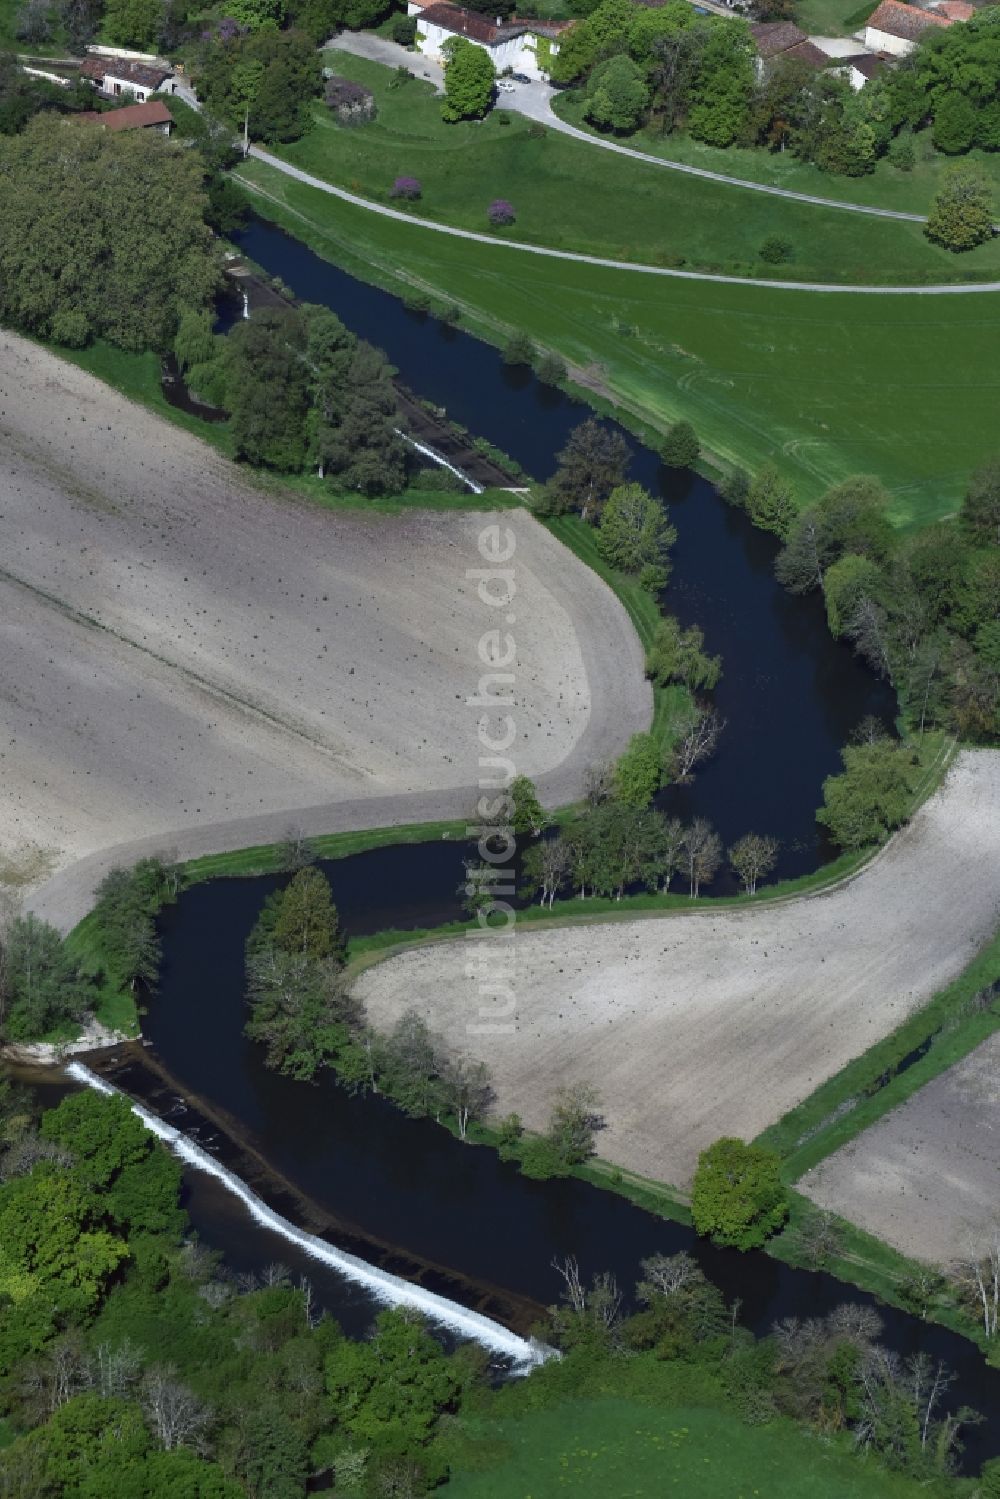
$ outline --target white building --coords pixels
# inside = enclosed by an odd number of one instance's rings
[[[882,0],[869,18],[864,29],[864,44],[872,51],[901,58],[913,52],[923,33],[931,27],[948,27],[957,17],[951,17],[946,13],[902,3],[898,0]],[[967,6],[968,12],[972,14],[972,6]]]
[[[155,92],[173,93],[178,91],[174,84],[174,73],[171,65],[160,62],[139,61],[133,58],[103,55],[91,55],[86,58],[80,67],[80,75],[91,82],[98,92],[109,98],[129,94],[139,103],[144,103]]]
[[[462,37],[487,51],[498,74],[508,69],[538,81],[548,75],[548,58],[558,52],[558,37],[571,23],[512,18],[509,22],[491,18],[443,0],[427,5],[420,4],[418,0],[409,0],[408,12],[417,21],[417,43],[422,55],[432,60],[442,62],[446,61],[445,45],[457,37]]]

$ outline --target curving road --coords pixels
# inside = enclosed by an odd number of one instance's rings
[[[288,163],[257,146],[251,146],[249,155],[306,185],[380,216],[455,238],[543,257],[670,279],[755,287],[759,289],[878,296],[929,296],[983,294],[1000,291],[1000,282],[891,286],[857,285],[743,277],[662,267],[568,251],[500,238],[493,235],[446,225],[394,209],[340,188]],[[247,188],[268,197],[258,186],[237,171],[234,175]]]

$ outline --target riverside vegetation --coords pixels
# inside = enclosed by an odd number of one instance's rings
[[[967,1493],[969,1485],[949,1477],[970,1412],[947,1403],[948,1371],[919,1356],[903,1363],[880,1345],[878,1315],[846,1304],[821,1320],[784,1322],[756,1341],[688,1255],[652,1255],[628,1299],[608,1274],[585,1284],[572,1258],[555,1266],[564,1293],[537,1331],[564,1355],[501,1389],[492,1388],[485,1351],[467,1344],[447,1354],[412,1312],[382,1311],[364,1341],[350,1340],[318,1308],[312,1287],[277,1264],[238,1278],[190,1234],[180,1202],[181,1168],[131,1112],[126,1099],[79,1092],[39,1116],[26,1092],[5,1081],[0,1091],[0,1491],[13,1494],[231,1499],[268,1493],[295,1499],[312,1479],[361,1496],[418,1496],[444,1485],[458,1493],[521,1494],[526,1460],[536,1484],[562,1462],[534,1446],[544,1430],[557,1453],[575,1448],[582,1421],[603,1434],[579,1491],[606,1494],[615,1463],[632,1473],[672,1471],[691,1493],[701,1493],[708,1462],[714,1492],[770,1472],[774,1494],[854,1492],[877,1499]],[[997,1464],[986,1464],[980,1492],[993,1492]]]

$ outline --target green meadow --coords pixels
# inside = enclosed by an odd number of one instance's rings
[[[464,241],[377,215],[288,178],[275,169],[251,160],[239,169],[240,180],[254,189],[254,206],[331,260],[402,295],[419,291],[461,307],[463,326],[499,344],[517,329],[566,358],[578,382],[640,423],[660,429],[680,417],[693,421],[705,450],[723,463],[751,470],[772,461],[789,477],[802,504],[853,472],[876,473],[893,493],[894,520],[902,526],[922,525],[955,511],[971,468],[996,448],[1000,299],[990,294],[940,296],[819,293],[687,281],[555,260],[518,250]]]
[[[496,197],[513,201],[518,221],[506,237],[607,258],[749,276],[840,283],[924,284],[1000,277],[1000,239],[959,257],[927,241],[920,224],[862,216],[707,182],[615,154],[534,125],[522,116],[495,109],[485,120],[448,125],[441,120],[439,100],[429,84],[413,79],[399,87],[391,69],[339,52],[326,53],[327,64],[375,91],[379,114],[371,125],[342,128],[320,101],[312,105],[313,127],[300,139],[275,153],[309,173],[374,201],[387,202],[396,176],[416,176],[424,189],[414,214],[445,224],[481,232],[488,229],[487,206]],[[759,257],[760,246],[772,235],[782,235],[793,248],[790,262],[771,268]],[[732,161],[716,169],[737,171]]]

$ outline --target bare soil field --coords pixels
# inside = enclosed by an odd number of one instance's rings
[[[699,1151],[722,1134],[752,1137],[891,1030],[963,969],[1000,921],[1000,751],[964,751],[941,787],[883,852],[855,878],[825,893],[766,906],[515,930],[512,935],[471,937],[409,949],[359,974],[356,988],[376,1026],[387,1027],[412,1006],[454,1049],[487,1061],[494,1072],[499,1114],[515,1109],[532,1128],[544,1127],[556,1089],[571,1081],[590,1081],[600,1089],[607,1128],[598,1138],[599,1154],[629,1169],[681,1186],[690,1180]]]
[[[968,1230],[974,1233],[1000,1212],[1000,1034],[996,1034],[801,1179],[797,1186],[822,1207],[835,1211],[912,1257],[945,1265],[961,1254]]]
[[[294,816],[315,833],[468,814],[479,782],[480,717],[494,735],[507,712],[513,721],[510,757],[556,803],[577,795],[585,766],[621,750],[632,733],[649,725],[652,706],[639,640],[614,594],[524,511],[497,514],[330,512],[290,494],[268,493],[207,446],[32,343],[0,333],[0,873],[30,892],[33,907],[65,927],[85,912],[94,883],[111,863],[160,846],[184,856],[275,839]],[[476,706],[480,677],[491,668],[480,642],[491,631],[511,636],[516,650],[507,706]],[[475,574],[501,565],[482,553],[505,548],[512,532],[514,598],[498,606],[504,584]]]

